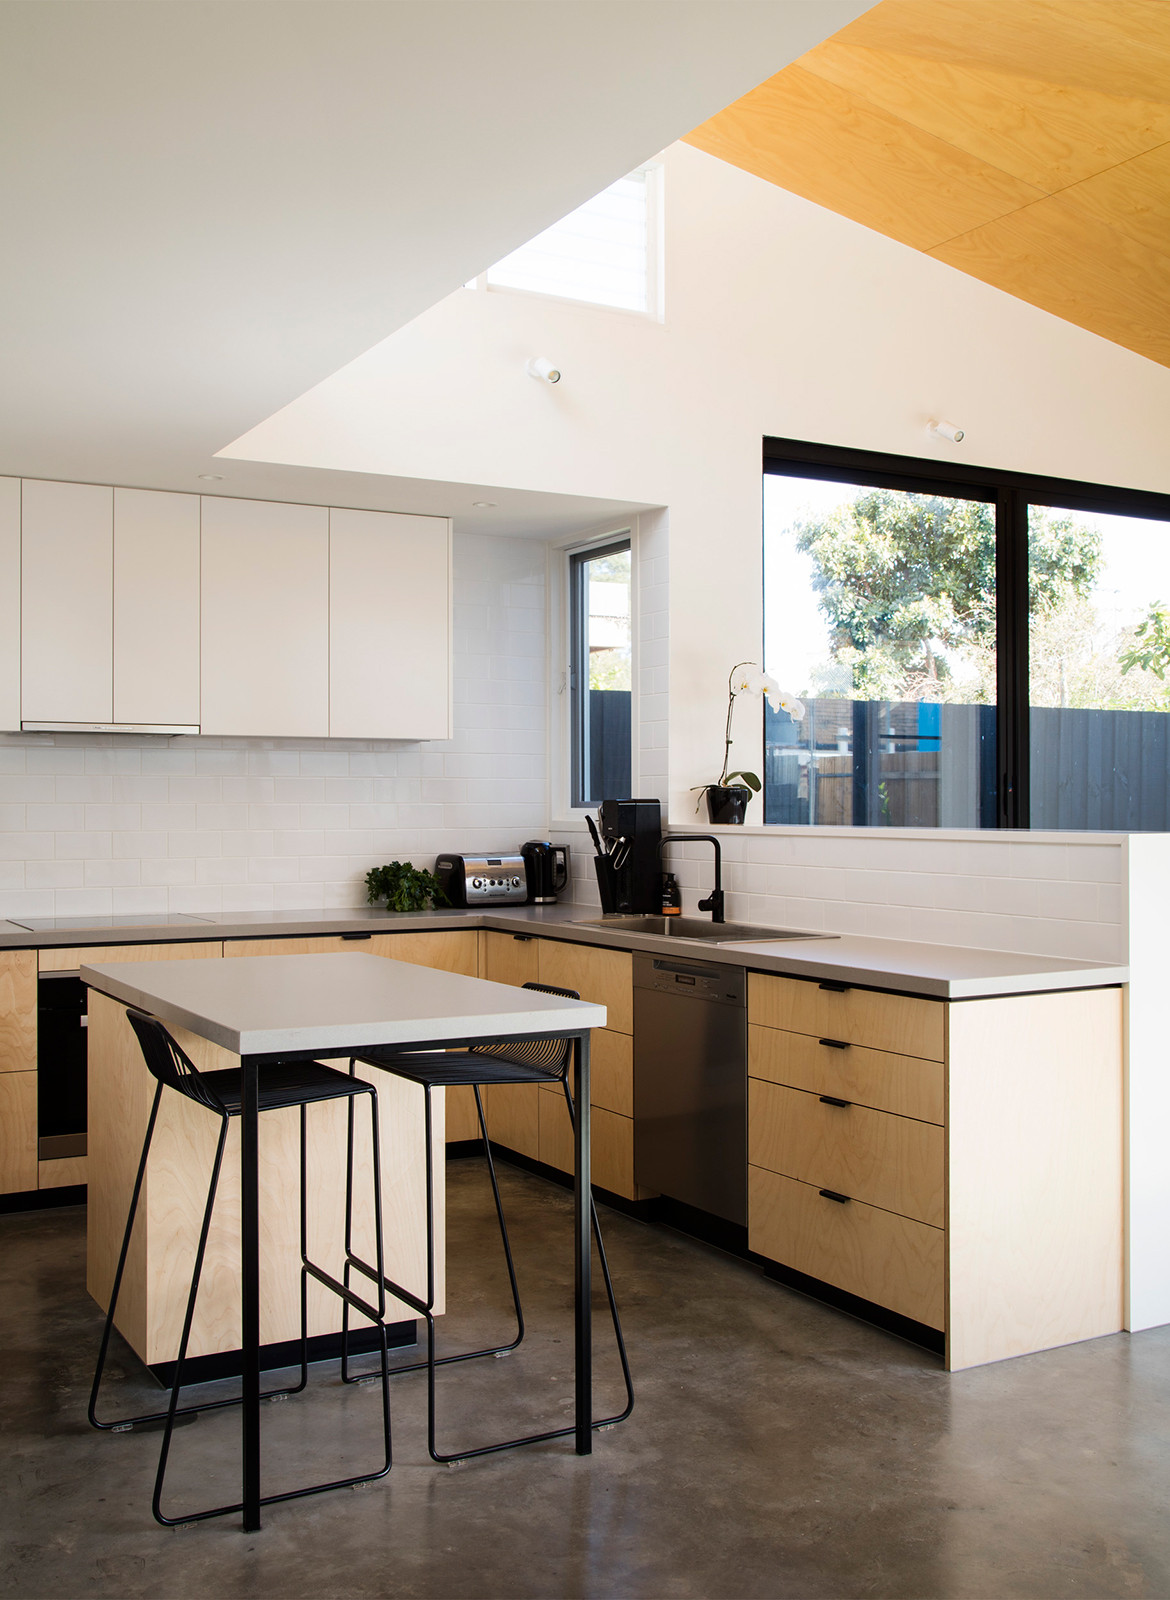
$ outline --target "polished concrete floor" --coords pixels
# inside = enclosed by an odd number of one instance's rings
[[[148,1511],[158,1435],[93,1433],[84,1413],[100,1318],[85,1293],[83,1209],[0,1216],[0,1398],[4,1495],[0,1517],[0,1593],[18,1600],[357,1597],[809,1597],[1170,1597],[1170,1330],[1115,1337],[949,1377],[934,1356],[779,1287],[748,1266],[688,1239],[603,1212],[639,1393],[633,1418],[598,1437],[590,1459],[559,1442],[446,1469],[426,1457],[423,1379],[407,1375],[394,1386],[395,1468],[381,1483],[271,1508],[260,1534],[244,1535],[234,1518],[166,1531]],[[572,1414],[568,1195],[510,1167],[503,1174],[531,1318],[526,1347],[509,1359],[454,1367],[442,1376],[448,1437],[462,1446]],[[267,1487],[292,1486],[300,1469],[317,1477],[376,1450],[377,1387],[341,1390],[334,1365],[319,1366],[307,1396],[264,1409]],[[476,1338],[504,1320],[484,1214],[482,1163],[462,1160],[450,1168],[452,1286],[467,1310],[448,1319],[448,1337]],[[178,1504],[235,1497],[238,1418],[224,1412],[176,1433],[173,1491]],[[617,1401],[616,1369],[598,1313],[599,1406]],[[116,1371],[124,1398],[147,1399],[150,1385],[127,1357]]]

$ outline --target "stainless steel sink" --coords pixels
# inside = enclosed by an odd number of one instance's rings
[[[602,928],[620,932],[661,936],[711,944],[753,941],[769,941],[815,939],[832,939],[840,936],[803,930],[779,929],[734,922],[714,923],[710,919],[680,916],[666,917],[652,914],[634,915],[611,914],[596,918],[576,919],[574,925]]]

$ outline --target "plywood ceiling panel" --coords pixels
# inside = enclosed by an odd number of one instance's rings
[[[883,0],[880,4],[688,136],[691,144],[1165,365],[1170,365],[1170,0]]]

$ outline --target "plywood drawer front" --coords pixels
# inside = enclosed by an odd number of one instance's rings
[[[141,962],[161,960],[200,959],[220,958],[224,952],[224,945],[218,940],[195,942],[178,942],[137,945],[124,944],[105,947],[60,948],[42,949],[39,953],[39,971],[76,971],[80,966],[121,962]]]
[[[36,1071],[37,1066],[37,951],[0,952],[0,1072]]]
[[[827,989],[814,980],[799,980],[785,977],[753,973],[749,975],[749,1020],[758,1024],[818,1037],[826,1037],[897,1054],[944,1061],[944,1002],[855,988]]]
[[[0,1075],[0,1194],[35,1190],[38,1186],[37,1132],[37,1072],[13,1072]]]
[[[283,938],[227,940],[224,944],[224,957],[243,957],[332,953],[341,951],[366,950],[370,947],[364,942],[351,943],[342,941],[341,937],[336,935],[298,936]]]
[[[481,934],[481,975],[486,980],[519,986],[525,983],[539,981],[539,947],[537,939],[529,935],[518,935],[484,930]]]
[[[541,1092],[539,1086],[512,1084],[508,1085],[492,1085],[481,1091],[485,1100],[485,1114],[492,1141],[534,1160],[539,1160],[539,1127]]]
[[[591,1121],[591,1175],[593,1184],[628,1199],[636,1198],[633,1174],[633,1120],[601,1109],[594,1109]],[[559,1093],[555,1096],[538,1091],[539,1099],[540,1161],[565,1173],[572,1173],[574,1161],[573,1134],[563,1096]]]
[[[836,1096],[874,1108],[939,1124],[944,1122],[944,1070],[941,1063],[917,1057],[898,1055],[853,1044],[840,1049],[810,1036],[752,1024],[749,1028],[749,1075],[814,1093]]]
[[[822,1197],[817,1188],[753,1166],[749,1168],[749,1247],[760,1255],[941,1331],[944,1326],[944,1234],[941,1229],[852,1200],[845,1205]]]
[[[481,1138],[473,1091],[469,1086],[440,1090],[445,1100],[445,1142],[449,1143]]]
[[[749,1161],[753,1164],[941,1228],[944,1220],[943,1189],[944,1153],[942,1128],[854,1104],[842,1107],[824,1104],[813,1094],[753,1079],[749,1085]]]
[[[473,930],[448,930],[433,932],[410,932],[375,935],[369,942],[349,942],[345,947],[351,950],[365,951],[393,959],[472,977],[478,976],[478,934]]]
[[[621,1033],[633,1034],[632,958],[630,953],[543,939],[539,943],[540,982],[577,991],[582,999],[607,1007],[607,1028]]]

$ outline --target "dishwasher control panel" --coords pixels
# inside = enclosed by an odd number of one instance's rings
[[[743,1006],[746,1002],[746,971],[739,967],[639,955],[634,956],[633,987],[684,997],[693,997],[707,1001]]]

